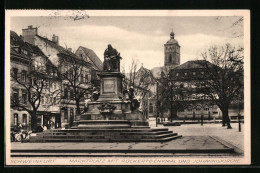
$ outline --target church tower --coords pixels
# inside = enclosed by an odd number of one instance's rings
[[[164,61],[164,66],[171,68],[173,68],[180,64],[180,46],[177,41],[177,40],[174,39],[174,34],[172,31],[170,34],[170,40],[167,41],[165,45],[164,43],[164,52],[165,56]]]

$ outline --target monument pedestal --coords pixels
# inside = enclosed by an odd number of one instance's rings
[[[118,72],[103,72],[100,74],[99,75],[101,79],[101,86],[99,99],[97,100],[98,102],[115,101],[121,101],[122,97],[123,97],[122,88],[122,80],[125,76],[122,73]]]

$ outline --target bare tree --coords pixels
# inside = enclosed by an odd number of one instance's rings
[[[200,61],[205,69],[206,76],[207,80],[204,81],[203,85],[208,88],[204,94],[214,102],[219,107],[222,112],[223,121],[222,122],[224,127],[226,123],[228,128],[232,128],[230,124],[230,118],[229,120],[228,110],[231,103],[238,94],[241,94],[241,90],[243,87],[243,58],[244,60],[243,48],[235,48],[229,44],[225,44],[227,45],[221,47],[213,46],[209,48],[206,52],[202,53],[202,57],[203,57],[205,61]]]
[[[158,78],[159,86],[158,90],[159,94],[159,105],[158,103],[159,108],[158,108],[162,115],[163,115],[164,111],[166,110],[170,110],[170,114],[169,118],[172,122],[173,119],[177,119],[177,112],[182,109],[185,109],[188,105],[188,101],[190,93],[188,88],[183,87],[183,86],[176,76],[176,75],[171,74],[170,70],[166,68],[164,68],[164,69],[161,73],[161,77],[159,80]]]
[[[24,110],[28,112],[30,114],[31,118],[31,127],[33,131],[35,131],[37,127],[37,113],[42,101],[42,96],[43,96],[48,92],[45,92],[49,89],[47,84],[49,83],[50,79],[50,77],[44,72],[42,72],[38,69],[33,69],[35,70],[31,70],[28,74],[20,74],[14,71],[11,72],[12,82],[13,80],[13,85],[17,85],[17,84],[25,91],[22,96],[20,96],[16,93],[11,96],[11,103],[12,107]],[[58,93],[56,91],[51,93],[49,91],[48,94],[49,98],[57,97],[56,93]],[[52,101],[54,99],[50,99],[48,106],[54,105],[52,103]]]
[[[129,67],[130,72],[129,75],[128,87],[136,85],[135,84],[136,74],[138,66],[138,61],[133,59],[132,57],[131,65]]]
[[[63,87],[64,85],[63,92],[63,98],[60,99],[62,99],[64,103],[71,103],[75,101],[77,114],[81,113],[80,107],[80,103],[84,101],[85,99],[86,94],[88,94],[92,88],[91,81],[88,77],[89,77],[86,71],[89,70],[90,66],[86,61],[80,59],[70,52],[69,52],[65,54],[59,54],[60,58],[60,60],[59,75],[62,81]],[[68,96],[68,93],[70,93],[70,96]]]

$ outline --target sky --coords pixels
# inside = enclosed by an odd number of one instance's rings
[[[27,28],[30,24],[34,27],[38,27],[38,34],[51,40],[53,34],[59,36],[59,42],[61,46],[72,48],[72,51],[76,51],[79,46],[86,47],[93,50],[103,62],[104,57],[103,54],[108,44],[112,44],[113,48],[116,48],[122,57],[121,64],[122,67],[127,73],[132,59],[138,61],[140,67],[142,63],[147,69],[164,65],[164,45],[170,38],[170,32],[173,31],[176,39],[181,47],[180,52],[180,60],[181,64],[191,60],[201,59],[201,53],[207,49],[210,45],[222,45],[228,43],[237,46],[243,46],[243,22],[233,26],[233,23],[239,19],[239,16],[233,17],[202,16],[194,17],[186,16],[182,17],[178,16],[129,16],[92,16],[80,20],[76,20],[72,17],[61,17],[40,16],[36,17],[11,17],[11,30],[16,32],[18,35],[22,35],[22,29]]]

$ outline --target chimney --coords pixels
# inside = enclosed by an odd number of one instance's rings
[[[38,33],[38,28],[35,28],[31,25],[29,25],[28,28],[24,29],[22,29],[22,36],[24,41],[29,43],[33,45],[35,45],[35,37]]]
[[[53,33],[52,41],[56,43],[58,46],[59,42],[59,37],[54,34]]]
[[[24,37],[21,35],[20,34],[20,38],[24,41]]]

